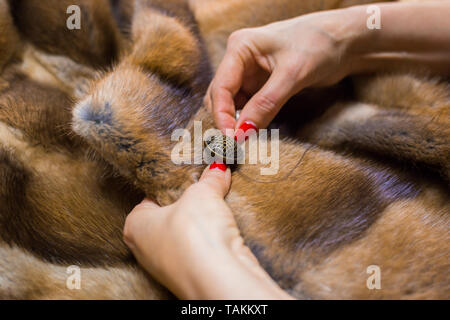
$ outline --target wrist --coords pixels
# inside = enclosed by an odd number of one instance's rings
[[[315,13],[297,18],[299,22],[299,29],[301,30],[305,21],[311,20],[313,25],[321,34],[326,36],[331,43],[331,54],[339,59],[339,70],[346,76],[353,73],[359,72],[361,57],[364,57],[372,40],[373,33],[371,33],[366,24],[367,16],[366,10],[367,6],[356,6],[347,8]]]
[[[206,253],[201,259],[191,263],[183,263],[183,270],[178,270],[173,274],[177,277],[172,279],[172,283],[177,286],[170,288],[177,297],[184,299],[215,299],[219,300],[234,299],[287,299],[291,298],[288,294],[281,289],[260,266],[257,261],[252,259],[243,252],[236,252],[232,249]]]
[[[368,16],[367,11],[367,6],[357,6],[353,7],[337,10],[335,25],[340,23],[342,27],[338,28],[341,45],[341,57],[347,71],[347,75],[369,71],[366,57],[374,50],[373,45],[376,41],[376,37],[378,34],[378,30],[370,30],[367,26],[367,22]]]

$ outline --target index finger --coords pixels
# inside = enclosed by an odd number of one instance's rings
[[[227,52],[217,71],[210,88],[210,99],[212,106],[214,119],[217,126],[223,132],[227,129],[234,129],[236,123],[235,116],[235,107],[234,98],[241,88],[244,74],[244,63],[239,55],[232,51],[227,51]]]

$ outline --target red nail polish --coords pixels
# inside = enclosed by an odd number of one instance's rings
[[[258,130],[256,125],[253,122],[249,121],[245,121],[245,122],[241,124],[235,135],[235,140],[239,142],[242,142],[248,139],[248,138],[252,132],[249,133],[248,131],[250,130],[254,130],[255,132]]]
[[[210,165],[210,170],[217,169],[221,169],[219,170],[225,171],[227,170],[227,166],[226,164],[222,164],[214,162]]]

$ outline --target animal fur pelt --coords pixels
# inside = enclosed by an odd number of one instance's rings
[[[196,0],[110,0],[0,0],[0,298],[11,299],[166,299],[172,296],[140,269],[122,240],[122,230],[126,214],[146,195],[165,205],[172,203],[198,178],[203,165],[175,165],[170,159],[172,147],[171,132],[179,127],[193,130],[193,121],[202,121],[205,130],[214,126],[211,117],[203,107],[203,97],[215,68],[223,55],[228,36],[238,28],[255,26],[312,12],[375,1],[317,0]],[[445,80],[414,75],[414,70],[409,74],[384,74],[351,78],[332,88],[305,91],[291,100],[272,126],[282,128],[279,173],[268,178],[259,176],[260,165],[241,165],[233,173],[232,188],[226,200],[234,213],[243,237],[262,265],[281,286],[295,297],[309,299],[448,299],[450,290],[450,143],[450,88]],[[69,31],[65,26],[67,6],[78,4],[82,11],[82,29]],[[377,265],[381,269],[382,287],[379,291],[367,288],[367,267]],[[80,267],[81,286],[76,290],[67,285],[69,266]],[[302,115],[295,113],[300,104]]]

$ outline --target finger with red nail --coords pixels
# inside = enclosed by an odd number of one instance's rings
[[[241,143],[245,141],[252,135],[257,133],[257,127],[253,122],[249,121],[244,121],[236,131],[235,134],[235,140],[239,143]]]

